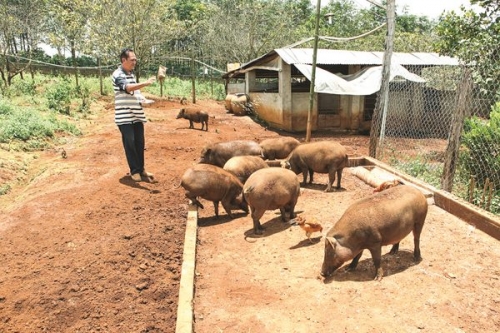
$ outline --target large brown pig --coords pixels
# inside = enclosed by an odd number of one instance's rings
[[[234,156],[251,155],[262,156],[262,150],[258,143],[251,140],[235,140],[233,141],[222,142],[209,144],[202,149],[201,154],[200,163],[205,163],[214,165],[218,166],[222,168],[229,159]]]
[[[283,159],[287,157],[300,143],[298,140],[292,137],[280,137],[274,138],[265,139],[259,143],[262,148],[264,159],[272,160],[279,159]]]
[[[224,165],[223,169],[233,173],[243,184],[251,174],[260,169],[268,167],[268,164],[259,156],[246,155],[242,156],[235,156],[229,159]]]
[[[196,199],[200,197],[206,200],[213,201],[215,214],[218,218],[219,214],[218,208],[220,201],[228,215],[232,218],[231,209],[240,209],[248,213],[248,206],[244,200],[242,192],[243,184],[231,173],[217,166],[206,164],[197,164],[192,167],[187,169],[183,175],[181,181],[181,185],[186,191],[185,195],[189,199],[196,205],[203,209],[203,205]]]
[[[334,141],[319,141],[317,142],[304,143],[296,147],[282,163],[283,167],[290,169],[297,174],[302,173],[303,177],[302,185],[306,185],[307,173],[310,176],[309,183],[313,183],[313,172],[324,173],[328,173],[330,179],[324,192],[330,192],[336,175],[337,175],[337,189],[341,189],[341,181],[343,168],[347,167],[348,159],[345,147]]]
[[[185,118],[183,119],[188,119],[190,124],[189,128],[193,130],[194,126],[193,122],[200,123],[202,124],[201,130],[205,129],[205,131],[208,131],[208,118],[209,118],[208,114],[204,111],[194,108],[181,108],[177,116],[176,115],[176,119]]]
[[[327,233],[325,243],[325,254],[321,272],[321,276],[329,276],[347,261],[353,259],[349,266],[351,270],[356,267],[364,249],[368,249],[371,253],[376,271],[375,280],[381,280],[383,276],[383,270],[381,266],[381,247],[393,244],[390,254],[396,254],[399,248],[399,242],[411,232],[413,232],[414,242],[414,261],[421,261],[420,245],[420,236],[428,210],[428,205],[425,196],[417,189],[410,185],[400,185],[383,191],[357,201],[348,208],[337,223]]]
[[[260,219],[264,214],[266,210],[280,209],[282,220],[286,222],[286,212],[289,212],[291,218],[295,217],[294,211],[300,192],[300,184],[295,173],[289,170],[281,168],[275,168],[271,167],[261,169],[254,172],[246,181],[243,189],[244,197],[250,208],[253,225],[255,234],[263,234],[263,228],[260,223]]]

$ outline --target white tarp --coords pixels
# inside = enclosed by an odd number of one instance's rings
[[[366,68],[358,73],[341,77],[320,68],[316,66],[315,81],[315,92],[320,93],[344,95],[370,95],[380,90],[382,74],[382,66],[377,66]],[[391,82],[397,75],[411,81],[418,82],[425,82],[425,80],[419,76],[410,72],[400,65],[392,63],[390,73],[390,78]],[[311,80],[312,66],[307,64],[294,64],[304,76]]]

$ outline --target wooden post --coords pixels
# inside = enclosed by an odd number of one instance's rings
[[[163,84],[166,76],[167,68],[164,66],[160,65],[158,71],[158,75],[157,73],[158,78],[157,78],[160,83],[160,96],[163,97]]]
[[[196,104],[196,93],[195,89],[196,85],[195,81],[196,79],[195,66],[193,55],[191,58],[191,70],[192,88],[192,103],[195,104]]]
[[[319,23],[321,4],[321,0],[317,0],[315,31],[314,46],[313,50],[312,69],[310,86],[309,105],[307,121],[306,130],[306,135],[305,142],[309,142],[311,137],[311,133],[312,127],[311,123],[312,119],[312,113],[314,102],[314,94],[315,96],[314,87],[315,83],[316,63],[319,34]]]
[[[467,200],[471,203],[473,203],[474,197],[475,185],[475,181],[474,177],[471,176],[470,178],[469,187],[469,200]]]
[[[98,57],[97,60],[97,64],[99,73],[100,91],[101,96],[104,96],[103,83],[102,70],[100,61],[100,57]]]
[[[456,169],[456,167],[459,155],[460,141],[464,120],[469,115],[468,100],[472,90],[471,72],[468,68],[464,67],[464,73],[459,87],[457,91],[457,102],[456,111],[453,115],[447,147],[445,153],[445,159],[441,181],[441,186],[443,190],[450,192],[452,191],[453,181]]]
[[[382,72],[381,87],[372,119],[370,135],[369,156],[376,158],[380,155],[377,151],[382,142],[385,130],[385,123],[389,100],[389,91],[390,71],[391,61],[393,50],[393,46],[395,26],[395,0],[388,0],[386,12],[387,20],[387,32]]]

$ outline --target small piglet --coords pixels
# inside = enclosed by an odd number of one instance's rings
[[[190,124],[189,128],[191,129],[194,128],[193,122],[200,123],[202,124],[201,130],[205,129],[205,131],[208,131],[208,114],[204,111],[194,108],[181,108],[176,118],[177,119],[181,118],[188,119]]]

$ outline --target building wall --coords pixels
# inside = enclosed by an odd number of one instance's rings
[[[258,115],[258,117],[268,123],[273,127],[286,130],[292,130],[289,128],[285,128],[283,122],[283,111],[281,107],[281,98],[279,93],[253,92],[248,93],[253,107],[254,112]]]
[[[364,109],[364,96],[345,96],[349,98],[349,102],[350,106],[346,116],[346,122],[343,128],[349,130],[359,130],[362,124],[362,120]],[[349,68],[349,74],[354,74],[361,70],[361,65],[350,65]]]
[[[309,93],[292,93],[292,110],[291,114],[286,115],[292,118],[292,124],[291,131],[295,131],[299,132],[307,130],[307,123],[309,107],[310,102],[309,97]],[[311,130],[317,130],[317,121],[318,117],[317,110],[317,94],[315,94],[313,104],[311,119]]]

